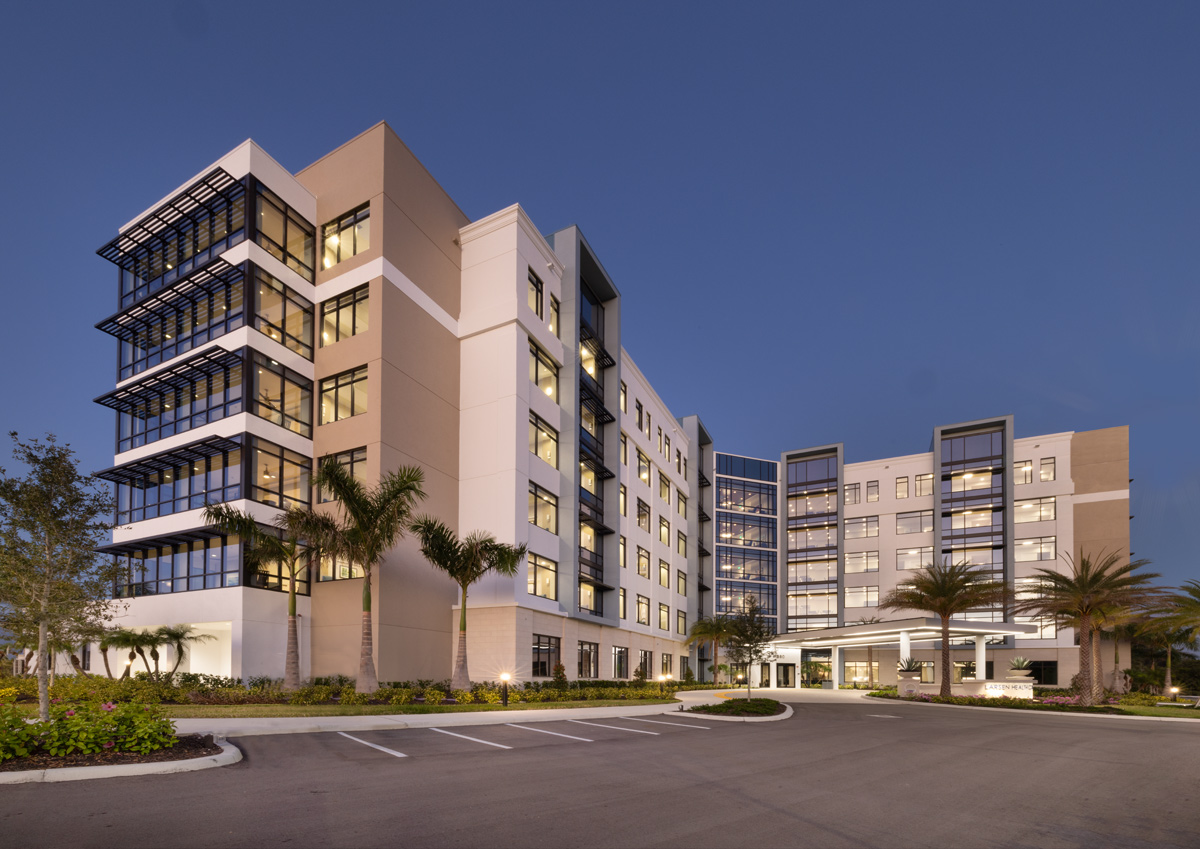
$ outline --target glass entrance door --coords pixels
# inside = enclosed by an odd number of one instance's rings
[[[776,666],[776,673],[777,679],[776,686],[780,688],[793,688],[796,686],[795,671],[795,664],[790,664],[778,663]]]

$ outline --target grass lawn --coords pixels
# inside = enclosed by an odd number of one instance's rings
[[[1121,705],[1117,706],[1124,712],[1133,715],[1163,717],[1173,717],[1200,720],[1200,709],[1194,709],[1189,706],[1180,708],[1168,707]]]
[[[717,704],[707,705],[698,705],[688,709],[688,712],[695,712],[705,714],[728,716],[772,716],[783,712],[784,706],[776,700],[764,698],[738,699],[734,698]]]

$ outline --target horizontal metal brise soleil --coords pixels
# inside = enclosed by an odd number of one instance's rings
[[[218,373],[243,362],[242,351],[229,351],[217,345],[166,370],[154,373],[149,377],[132,385],[95,398],[95,402],[122,412],[129,412],[141,401],[156,395],[165,389],[178,389],[188,386],[197,378]]]
[[[185,544],[197,541],[219,538],[225,535],[220,531],[213,528],[196,528],[198,529],[119,543],[114,543],[96,548],[96,551],[103,554],[118,555],[132,554],[169,545]]]
[[[616,361],[607,351],[598,337],[586,322],[581,322],[580,329],[581,340],[592,352],[598,366],[606,369],[616,365]]]
[[[135,337],[140,330],[153,324],[155,320],[161,320],[163,316],[180,308],[184,302],[193,303],[199,297],[204,297],[244,277],[247,269],[246,262],[235,266],[218,257],[203,267],[172,284],[168,289],[158,291],[135,304],[97,323],[96,328],[119,339],[127,341]]]
[[[580,462],[600,478],[607,479],[615,477],[614,473],[601,463],[581,450],[580,455]]]
[[[616,420],[614,415],[608,411],[606,407],[590,393],[586,392],[580,392],[581,404],[589,410],[600,424],[612,423]]]
[[[98,255],[123,268],[128,268],[135,263],[134,252],[144,244],[161,236],[163,232],[175,228],[182,219],[193,220],[192,216],[199,210],[211,211],[214,203],[220,200],[229,200],[243,188],[241,181],[235,178],[222,168],[218,167],[201,178],[168,201],[141,219],[97,251]]]
[[[229,438],[220,436],[213,436],[149,457],[94,473],[96,477],[119,483],[140,479],[150,473],[168,470],[184,464],[203,459],[237,449],[241,447],[240,437]]]

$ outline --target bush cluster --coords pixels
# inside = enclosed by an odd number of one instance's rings
[[[91,754],[105,751],[147,753],[174,746],[176,741],[174,724],[155,706],[131,703],[91,702],[69,703],[57,699],[52,703],[49,722],[28,722],[24,713],[10,703],[0,705],[0,761],[43,753],[58,756],[74,754]]]

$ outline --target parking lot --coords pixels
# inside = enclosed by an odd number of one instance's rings
[[[1191,778],[1200,741],[1200,725],[998,711],[977,711],[893,702],[797,702],[793,718],[769,723],[726,723],[682,713],[606,718],[237,737],[246,759],[234,766],[194,773],[5,788],[0,814],[3,845],[72,847],[203,846],[610,846],[614,847],[833,846],[994,846],[1193,847],[1200,844],[1200,794]]]

